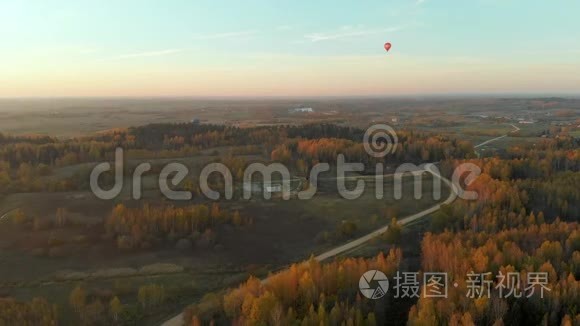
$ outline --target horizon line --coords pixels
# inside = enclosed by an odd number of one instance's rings
[[[121,100],[168,99],[198,100],[217,99],[215,100],[224,99],[244,100],[259,99],[295,99],[299,98],[304,99],[374,99],[403,98],[407,99],[418,98],[499,98],[507,97],[530,98],[539,98],[562,97],[575,98],[580,97],[580,92],[531,92],[469,92],[447,93],[420,93],[398,94],[379,94],[359,95],[355,94],[339,95],[244,95],[152,95],[97,95],[45,96],[0,96],[0,100],[80,100],[117,99]]]

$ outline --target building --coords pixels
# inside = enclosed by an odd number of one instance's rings
[[[282,190],[282,185],[280,184],[274,184],[270,185],[267,185],[265,188],[266,192],[273,193],[277,192],[281,192]]]
[[[297,108],[294,108],[289,110],[290,113],[312,113],[314,112],[313,108],[309,107],[301,107]]]
[[[286,186],[288,192],[290,188],[290,181],[281,181],[280,183],[276,182],[269,183],[255,182],[247,181],[243,183],[243,187],[244,191],[254,193],[261,193],[263,192],[272,194],[275,193],[282,193],[284,190],[284,186]]]

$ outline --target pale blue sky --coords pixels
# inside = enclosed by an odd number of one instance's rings
[[[19,1],[0,0],[0,96],[86,96],[190,95],[194,96],[319,95],[388,95],[426,93],[518,92],[577,92],[580,86],[580,0],[533,1],[497,0],[295,1]],[[391,52],[387,55],[382,48],[385,41],[393,42]]]

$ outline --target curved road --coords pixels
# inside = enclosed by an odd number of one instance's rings
[[[459,189],[449,180],[437,173],[436,169],[429,169],[434,167],[434,164],[426,164],[429,168],[425,170],[441,180],[450,187],[451,190],[450,195],[443,203],[437,204],[425,210],[398,220],[398,223],[403,226],[415,221],[440,209],[441,206],[451,204],[456,199]],[[357,239],[323,253],[314,258],[318,261],[322,261],[353,249],[359,246],[384,233],[388,230],[388,224],[368,234]],[[506,134],[483,142],[473,147],[477,148],[506,137],[511,133],[521,130],[517,126],[510,124],[515,129]]]
[[[447,205],[451,203],[456,199],[458,191],[457,187],[449,180],[439,174],[435,170],[427,169],[425,171],[440,179],[452,189],[448,198],[442,203],[437,204],[423,211],[410,215],[398,220],[398,223],[402,226],[413,222],[423,217],[439,210],[442,205]],[[386,232],[390,226],[386,225],[366,235],[323,253],[315,257],[314,258],[318,261],[322,261],[336,256],[342,253],[352,250]]]

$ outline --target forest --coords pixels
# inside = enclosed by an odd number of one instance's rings
[[[408,238],[394,216],[365,216],[370,219],[389,222],[390,228],[374,242],[383,244],[380,253],[362,257],[344,255],[321,263],[312,258],[266,275],[253,276],[235,287],[207,293],[183,312],[185,324],[286,325],[375,325],[407,323],[411,325],[492,325],[529,324],[572,325],[580,323],[580,234],[578,223],[580,196],[580,152],[578,139],[564,134],[539,139],[533,144],[521,143],[482,157],[471,141],[460,139],[449,134],[410,130],[398,130],[398,144],[394,155],[379,159],[368,155],[361,142],[364,129],[329,124],[312,124],[242,128],[222,125],[181,123],[177,124],[155,124],[70,139],[60,139],[43,136],[0,136],[0,197],[23,192],[55,193],[87,189],[88,170],[62,178],[56,176],[61,169],[78,165],[112,160],[117,147],[125,148],[128,160],[165,159],[188,157],[205,157],[207,162],[222,162],[234,172],[234,180],[241,180],[243,168],[261,156],[264,161],[285,163],[297,176],[306,176],[314,165],[321,162],[335,164],[337,155],[342,153],[347,161],[364,163],[368,168],[363,174],[376,173],[371,167],[380,162],[389,168],[405,162],[415,163],[438,162],[443,175],[449,177],[455,167],[463,163],[473,163],[481,168],[482,174],[466,188],[478,192],[477,201],[458,200],[443,206],[426,219],[416,246],[420,254],[420,267],[410,270],[405,261]],[[11,213],[11,223],[16,229],[44,237],[41,242],[26,244],[36,256],[48,258],[68,257],[95,244],[105,244],[120,253],[143,253],[160,249],[189,253],[219,249],[220,232],[227,229],[242,233],[259,226],[252,213],[242,212],[234,205],[209,201],[201,195],[195,173],[177,187],[193,191],[195,203],[176,204],[169,202],[133,203],[117,202],[96,221],[84,222],[65,207],[59,207],[50,219],[27,214],[20,208]],[[163,308],[181,290],[150,282],[128,291],[120,285],[101,291],[79,283],[71,290],[65,308],[38,297],[27,302],[8,297],[0,299],[0,324],[58,325],[64,320],[86,325],[131,324]],[[458,285],[449,289],[449,298],[419,298],[406,304],[401,318],[401,305],[391,292],[377,301],[363,298],[358,289],[359,277],[370,268],[382,271],[391,279],[398,272],[446,272]],[[545,272],[549,275],[548,290],[545,297],[502,298],[499,294],[499,279],[487,277],[493,286],[490,297],[468,298],[466,274],[488,272],[492,275],[518,274],[523,281],[530,273]],[[356,223],[344,221],[328,235],[336,243],[352,239],[358,232]],[[214,176],[209,180],[212,187],[219,188],[223,180]],[[151,174],[159,173],[161,165],[154,165]],[[63,310],[76,312],[63,319]]]

